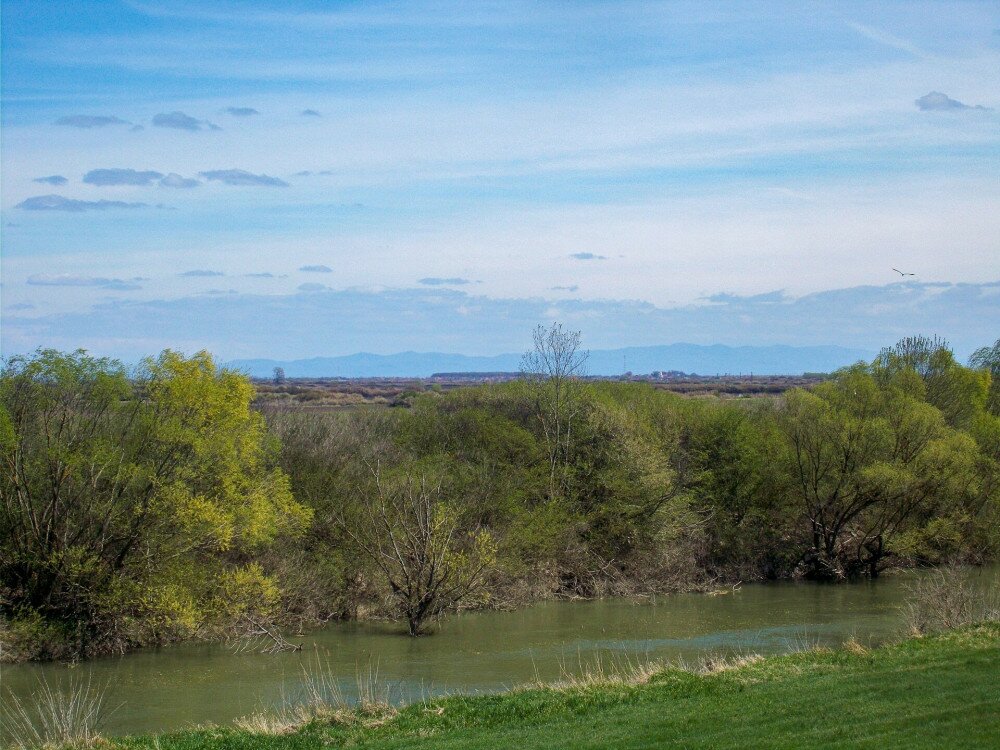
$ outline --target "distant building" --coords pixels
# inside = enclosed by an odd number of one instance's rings
[[[670,380],[690,377],[687,373],[677,370],[670,370],[668,371],[658,370],[652,372],[650,375],[651,378],[657,380]]]

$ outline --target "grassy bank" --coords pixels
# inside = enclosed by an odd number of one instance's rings
[[[859,646],[835,651],[824,650],[723,664],[708,663],[697,670],[658,669],[553,688],[524,689],[496,696],[454,697],[417,704],[397,711],[375,707],[359,712],[334,712],[297,728],[272,726],[275,735],[251,729],[216,729],[116,740],[113,747],[169,750],[274,748],[278,750],[344,746],[372,748],[432,747],[437,748],[639,748],[671,746],[701,748],[788,747],[899,747],[1000,747],[1000,625],[993,623],[907,641],[868,652]]]

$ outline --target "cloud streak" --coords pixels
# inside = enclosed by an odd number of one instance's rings
[[[952,98],[941,92],[933,91],[915,100],[915,105],[922,111],[950,111],[973,110],[987,111],[986,107],[982,105],[968,105]]]
[[[101,128],[113,125],[125,125],[129,124],[127,121],[114,116],[72,115],[61,117],[55,121],[56,125],[72,127],[83,129]]]
[[[440,277],[426,277],[419,279],[419,284],[430,286],[446,286],[467,285],[473,283],[469,279],[458,277],[448,277],[444,278]]]
[[[148,204],[140,202],[127,202],[103,199],[95,201],[81,200],[52,194],[50,195],[29,197],[14,206],[22,210],[35,211],[56,211],[76,213],[93,210],[101,211],[108,210],[146,208]]]
[[[84,175],[82,182],[99,186],[118,186],[122,185],[137,186],[146,186],[164,177],[162,173],[150,170],[142,171],[124,168],[104,168],[92,170]]]
[[[227,169],[225,170],[215,170],[200,172],[199,175],[209,181],[218,181],[230,186],[255,186],[278,187],[288,187],[289,183],[283,180],[263,174],[254,174],[241,169]]]
[[[175,111],[168,113],[159,113],[152,118],[152,124],[157,127],[183,130],[191,132],[206,130],[222,130],[219,127],[205,120],[199,120],[180,111]]]
[[[230,115],[235,117],[242,118],[251,117],[251,116],[260,114],[258,110],[248,107],[227,107],[224,111]]]
[[[188,189],[199,186],[201,183],[197,179],[191,178],[187,178],[175,173],[170,173],[159,180],[159,186],[174,189]]]
[[[139,276],[128,280],[115,278],[95,277],[83,275],[63,274],[47,275],[43,274],[29,276],[26,283],[33,286],[68,287],[91,287],[119,291],[128,291],[137,290],[143,288],[135,282],[145,280]]]
[[[55,186],[61,186],[68,183],[68,179],[61,175],[52,175],[48,176],[36,178],[31,181],[38,183],[47,184]]]

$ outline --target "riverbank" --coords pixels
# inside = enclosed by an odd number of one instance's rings
[[[287,717],[256,717],[245,722],[242,729],[208,729],[114,740],[110,746],[131,750],[220,750],[226,748],[273,748],[277,750],[345,746],[376,748],[417,747],[482,748],[513,747],[732,747],[988,747],[1000,736],[1000,623],[984,624],[868,650],[854,644],[835,650],[821,649],[780,656],[704,663],[697,668],[636,668],[576,681],[566,685],[515,690],[504,694],[431,700],[397,710],[374,703],[354,712],[330,706],[300,726],[290,725]]]

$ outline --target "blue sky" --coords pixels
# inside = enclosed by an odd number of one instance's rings
[[[394,3],[5,2],[2,6],[2,286],[0,346],[6,354],[50,345],[132,358],[167,347],[210,348],[224,358],[309,356],[408,349],[488,354],[525,348],[532,323],[560,319],[580,329],[593,348],[674,342],[832,344],[877,348],[899,334],[944,334],[963,354],[1000,333],[1000,7],[995,3]],[[917,274],[901,280],[893,266]]]

